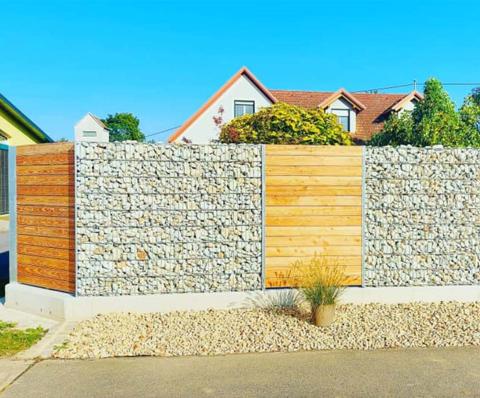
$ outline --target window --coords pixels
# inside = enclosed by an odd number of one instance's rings
[[[255,105],[254,101],[236,101],[238,100],[234,101],[234,117],[242,116],[242,115],[255,113]]]
[[[331,113],[335,114],[337,117],[338,122],[343,126],[344,131],[350,131],[350,114],[349,116],[350,111],[345,109],[333,109],[332,108]]]
[[[97,136],[97,132],[95,131],[83,131],[83,137],[95,137]]]

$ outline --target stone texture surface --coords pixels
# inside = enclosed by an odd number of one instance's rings
[[[440,147],[423,148],[403,147],[394,148],[390,147],[378,148],[366,147],[365,191],[365,285],[370,286],[465,285],[480,284],[480,151],[473,149],[448,149]]]
[[[242,291],[261,288],[261,147],[245,145],[178,146],[129,143],[110,143],[106,144],[78,143],[76,149],[77,274],[77,294],[82,295],[112,295],[184,292]]]
[[[407,347],[439,347],[480,345],[480,302],[468,303],[445,302],[434,303],[343,305],[338,306],[335,322],[328,327],[318,327],[310,324],[310,311],[278,310],[260,308],[219,311],[182,312],[138,314],[117,314],[99,315],[92,319],[80,323],[54,355],[59,358],[95,358],[154,355],[159,356],[204,355],[220,355],[230,353],[321,350],[339,349],[360,350]]]

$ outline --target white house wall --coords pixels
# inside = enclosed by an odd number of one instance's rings
[[[419,101],[414,100],[410,100],[412,101],[407,102],[398,113],[401,114],[405,111],[410,111],[410,112],[414,110],[415,104]]]
[[[109,133],[96,122],[91,116],[87,114],[76,124],[74,128],[75,134],[75,141],[101,142],[109,142]],[[84,131],[94,131],[97,133],[96,137],[84,137],[83,134]]]
[[[228,122],[234,118],[234,100],[255,101],[255,113],[262,107],[270,106],[273,103],[243,74],[228,90],[224,93],[191,125],[187,128],[181,136],[176,139],[176,142],[180,142],[183,136],[195,144],[205,144],[217,139],[219,134],[219,130],[215,125],[213,121],[213,117],[218,115],[218,111],[221,106],[224,110],[223,117],[224,123]]]
[[[353,107],[349,102],[342,98],[340,98],[335,101],[327,108],[326,112],[330,113],[332,109],[336,109],[347,110],[349,111],[350,125],[350,132],[354,133],[356,130],[356,113]]]

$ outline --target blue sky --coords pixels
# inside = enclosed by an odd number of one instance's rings
[[[193,112],[242,65],[246,65],[269,88],[317,90],[333,90],[344,87],[351,91],[408,83],[416,79],[420,82],[433,75],[445,82],[480,82],[480,45],[478,33],[479,4],[474,2],[416,1],[391,2],[369,1],[287,1],[183,2],[102,0],[96,1],[32,1],[18,0],[1,2],[2,32],[0,39],[0,91],[54,138],[73,138],[73,125],[88,110],[103,118],[107,113],[132,112],[140,118],[143,131],[148,134],[181,124]],[[471,87],[446,87],[458,105]],[[169,134],[154,136],[161,141]]]

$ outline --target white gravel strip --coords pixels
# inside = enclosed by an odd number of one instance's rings
[[[65,344],[53,354],[59,358],[103,358],[107,357],[152,355],[157,356],[208,355],[237,353],[337,349],[371,349],[405,347],[438,347],[480,345],[480,302],[472,303],[438,303],[343,305],[338,307],[336,322],[328,328],[319,328],[309,323],[307,314],[259,309],[249,309],[218,311],[184,312],[136,314],[118,314],[100,315],[90,320],[81,322],[70,335]]]

